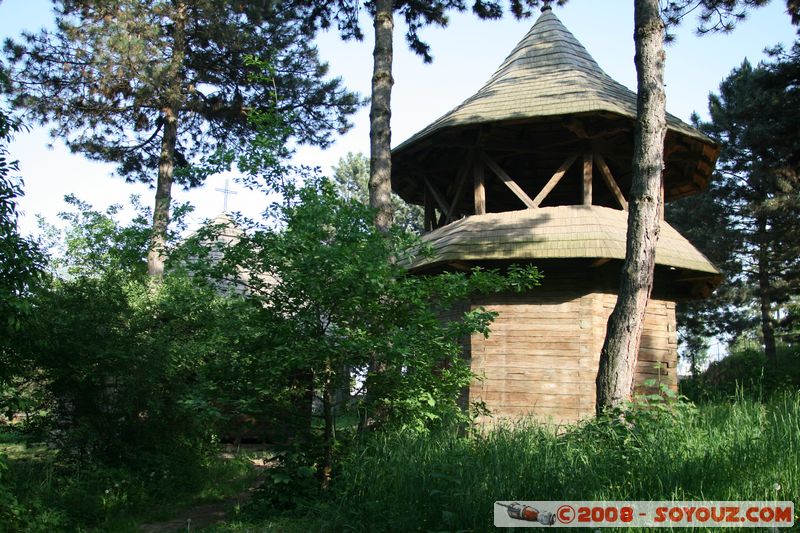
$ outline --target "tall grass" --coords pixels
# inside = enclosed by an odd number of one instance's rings
[[[494,500],[791,500],[798,504],[800,493],[800,393],[777,396],[765,404],[742,398],[730,404],[709,404],[695,409],[690,403],[634,413],[633,426],[607,421],[591,421],[562,432],[553,427],[531,424],[461,438],[455,431],[423,436],[398,435],[378,436],[355,452],[342,467],[332,497],[319,528],[340,531],[491,531]]]

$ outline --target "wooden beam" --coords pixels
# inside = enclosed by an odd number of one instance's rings
[[[461,199],[466,188],[466,184],[473,162],[473,154],[470,152],[459,170],[457,177],[457,187],[452,201],[447,211],[447,215],[448,221],[453,221],[454,219],[455,210],[461,200]]]
[[[591,149],[586,149],[583,154],[583,179],[582,183],[583,201],[583,205],[592,206],[592,178],[593,170],[592,165],[593,157],[593,153]]]
[[[533,200],[533,208],[537,208],[558,183],[576,160],[579,154],[575,154],[568,157],[562,164]]]
[[[433,202],[433,198],[430,192],[426,189],[422,192],[424,192],[424,227],[425,231],[431,231],[435,223],[435,210]]]
[[[600,170],[606,184],[620,205],[623,210],[628,211],[628,204],[624,197],[609,168],[601,154],[595,151],[594,159]]]
[[[690,282],[705,281],[709,281],[714,278],[714,274],[710,274],[706,276],[685,277],[683,278],[675,278],[675,282]]]
[[[476,161],[473,167],[474,185],[474,197],[475,215],[482,215],[486,213],[485,181],[485,173],[482,161]]]
[[[495,162],[486,154],[482,152],[481,157],[484,162],[505,184],[528,208],[533,208],[537,207],[534,202],[514,180]]]
[[[609,258],[600,258],[595,260],[590,264],[591,269],[592,268],[596,268],[601,266],[607,263],[612,260]]]
[[[580,139],[585,139],[589,137],[584,126],[583,122],[573,117],[568,118],[570,119],[562,119],[564,126],[577,137]]]
[[[424,182],[438,205],[441,213],[446,215],[448,207],[443,197],[440,193],[430,182],[427,178],[424,178]]]

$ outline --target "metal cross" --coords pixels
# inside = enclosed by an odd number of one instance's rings
[[[215,190],[224,193],[224,203],[223,212],[228,212],[228,195],[234,195],[239,194],[229,188],[229,180],[226,178],[224,188],[216,188]]]

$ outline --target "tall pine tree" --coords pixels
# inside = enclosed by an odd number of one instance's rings
[[[247,121],[255,112],[275,117],[287,127],[273,128],[280,144],[291,135],[299,142],[328,145],[331,132],[348,129],[347,116],[355,110],[359,100],[343,88],[339,79],[327,79],[327,70],[304,33],[306,27],[287,3],[246,3],[223,0],[55,0],[56,30],[23,35],[22,43],[6,42],[6,50],[14,65],[11,74],[15,106],[26,109],[41,122],[53,124],[52,135],[64,139],[68,147],[93,159],[117,163],[119,175],[130,181],[140,181],[155,185],[152,238],[147,267],[151,276],[161,276],[173,183],[194,188],[213,172],[228,168],[234,157],[229,148],[244,145],[256,135]],[[267,72],[255,72],[248,65],[268,65]]]
[[[783,325],[778,320],[779,309],[791,303],[800,293],[800,240],[794,230],[800,223],[800,98],[800,47],[796,43],[791,52],[773,51],[774,61],[754,67],[746,61],[720,84],[719,93],[709,96],[710,122],[701,124],[702,128],[720,143],[722,148],[714,179],[708,191],[695,200],[685,200],[677,205],[671,216],[679,227],[692,233],[692,237],[721,265],[727,279],[715,299],[691,304],[681,311],[689,318],[704,317],[703,326],[686,332],[697,336],[724,333],[736,338],[751,325],[758,325],[767,358],[774,362],[776,357],[776,338],[784,328],[794,329],[795,313],[784,313]],[[688,323],[698,326],[700,321],[695,320]]]
[[[376,210],[375,223],[382,232],[388,232],[393,222],[391,183],[391,96],[394,81],[392,76],[393,54],[394,12],[398,13],[406,23],[407,29],[405,36],[410,49],[423,58],[424,62],[431,62],[430,46],[423,41],[419,33],[420,29],[431,24],[445,27],[448,23],[447,12],[452,11],[463,11],[467,9],[467,0],[371,0],[363,4],[346,0],[295,0],[295,5],[304,8],[313,27],[327,28],[336,23],[344,39],[364,39],[359,19],[363,7],[371,15],[375,33],[373,60],[372,93],[370,113],[370,175],[369,182],[370,206]],[[503,0],[474,0],[472,10],[480,19],[497,19],[503,16]],[[531,8],[551,2],[548,0],[508,0],[508,9],[517,19],[531,16]],[[567,0],[558,0],[559,5]]]

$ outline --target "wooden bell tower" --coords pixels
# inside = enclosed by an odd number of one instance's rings
[[[425,239],[436,253],[431,257],[419,258],[408,267],[418,273],[468,269],[474,266],[502,267],[514,263],[535,263],[545,274],[542,288],[529,293],[486,297],[467,303],[499,312],[489,339],[474,335],[465,350],[475,373],[484,377],[470,386],[469,400],[485,402],[496,419],[531,416],[569,422],[594,413],[594,383],[607,320],[616,300],[621,266],[624,258],[637,94],[610,78],[548,7],[487,83],[475,94],[393,150],[393,190],[408,202],[425,206]],[[719,271],[695,248],[666,222],[662,222],[653,295],[648,307],[636,378],[639,387],[650,378],[677,387],[677,351],[675,304],[678,299],[707,296],[720,281]],[[703,134],[668,113],[662,191],[664,202],[700,192],[707,186],[719,148]]]

